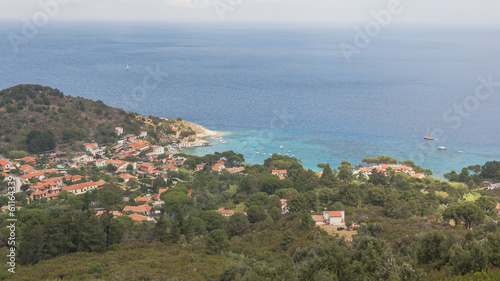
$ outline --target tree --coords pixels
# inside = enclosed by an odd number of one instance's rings
[[[206,229],[209,233],[210,232],[217,229],[223,229],[226,227],[227,221],[225,217],[218,213],[214,211],[203,211],[205,212],[201,212],[199,216],[205,224],[206,225]]]
[[[112,206],[117,205],[123,203],[124,192],[121,188],[114,184],[108,183],[106,183],[98,193],[97,198],[97,203],[107,209],[108,209]]]
[[[324,186],[332,188],[333,187],[336,185],[337,185],[338,181],[328,163],[321,163],[317,165],[319,168],[323,168],[323,173],[322,173],[320,181]]]
[[[180,214],[186,212],[188,207],[193,205],[193,198],[189,196],[185,193],[180,191],[173,191],[169,192],[165,192],[161,194],[161,197],[164,202],[163,207],[166,212],[170,214]]]
[[[208,254],[217,254],[226,249],[230,246],[230,244],[226,234],[224,230],[222,229],[218,229],[211,231],[206,237],[205,235],[206,250]]]
[[[106,169],[108,172],[113,172],[117,171],[118,168],[114,165],[112,164],[107,164]]]
[[[232,215],[229,219],[228,226],[228,230],[231,235],[235,235],[242,236],[245,231],[248,227],[249,223],[247,216],[245,214],[237,212]]]
[[[133,171],[133,169],[134,169],[132,164],[128,164],[126,168],[127,171]]]
[[[485,215],[483,210],[476,204],[471,202],[467,202],[463,204],[451,206],[445,209],[443,213],[443,218],[447,220],[453,219],[457,225],[459,220],[461,220],[464,222],[464,227],[467,229],[471,229],[473,225],[481,223],[483,220]]]
[[[289,209],[290,212],[304,212],[308,211],[307,201],[304,195],[300,193],[298,193],[289,197],[287,201],[287,205]]]
[[[248,219],[251,223],[254,223],[262,221],[266,218],[266,215],[263,207],[262,206],[254,205],[255,206],[251,206],[247,211]]]

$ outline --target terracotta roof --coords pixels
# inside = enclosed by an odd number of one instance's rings
[[[340,211],[324,211],[324,213],[328,213],[330,216],[331,217],[342,217],[342,215]]]
[[[145,216],[136,214],[132,214],[128,216],[131,217],[133,220],[141,222],[144,220],[145,220],[149,217]]]
[[[314,221],[317,222],[323,222],[324,220],[323,216],[321,215],[313,215],[311,216]]]
[[[136,178],[135,176],[127,174],[120,174],[119,177],[121,177],[123,179],[127,179]]]
[[[281,174],[287,174],[287,170],[272,170],[272,173]]]
[[[39,173],[34,173],[23,175],[22,174],[21,178],[27,179],[35,177],[43,176],[46,174],[42,172],[37,172]]]
[[[2,165],[2,166],[11,164],[11,162],[7,160],[0,159],[0,165]]]
[[[86,187],[94,186],[95,184],[98,188],[99,187],[105,184],[102,182],[96,182],[90,181],[92,182],[87,182],[73,185],[69,186],[62,187],[62,189],[66,190],[67,191],[71,190],[82,189]]]
[[[142,205],[138,206],[125,206],[123,210],[121,211],[125,212],[129,211],[141,213],[147,212],[151,210],[152,208],[151,206],[145,205]]]

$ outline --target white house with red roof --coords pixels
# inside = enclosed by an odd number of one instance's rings
[[[100,182],[96,182],[90,181],[92,182],[87,182],[73,185],[69,186],[65,186],[61,188],[61,189],[77,195],[79,194],[83,194],[89,191],[100,188],[104,185],[104,182],[98,181]]]
[[[223,216],[229,217],[230,216],[234,215],[234,210],[227,210],[223,207],[220,208],[216,211]]]
[[[280,179],[285,179],[287,176],[287,170],[272,170],[272,175],[276,175],[279,176]]]
[[[324,211],[323,213],[323,217],[326,223],[330,225],[344,225],[345,223],[345,211]]]
[[[151,147],[152,149],[152,155],[159,156],[157,155],[161,155],[165,153],[164,147],[162,146],[153,146]]]
[[[0,170],[6,172],[10,171],[13,167],[13,163],[10,161],[2,159],[0,159]]]
[[[197,164],[194,170],[196,173],[196,171],[200,171],[203,170],[204,166],[203,164],[199,164],[198,166]]]

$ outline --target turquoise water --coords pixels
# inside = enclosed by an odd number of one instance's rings
[[[212,147],[192,149],[190,153],[203,154],[232,149],[248,156],[249,163],[262,163],[263,154],[278,153],[294,155],[302,160],[306,167],[316,169],[316,163],[328,162],[335,167],[344,159],[356,164],[364,158],[385,154],[400,159],[410,159],[438,175],[470,165],[500,159],[499,125],[500,87],[496,86],[489,96],[474,103],[473,94],[480,83],[478,77],[500,81],[500,29],[387,28],[348,63],[339,48],[341,42],[352,42],[354,34],[351,28],[319,27],[315,26],[303,27],[220,25],[150,25],[68,24],[48,26],[14,50],[8,40],[0,42],[0,89],[23,83],[33,83],[51,86],[71,95],[101,100],[108,104],[144,114],[175,118],[179,116],[212,129],[225,132],[223,145],[216,139]],[[21,33],[19,23],[5,23],[0,26],[0,38],[7,39],[11,33]],[[465,104],[471,110],[461,117],[456,108]],[[428,127],[437,141],[423,141]],[[441,144],[449,148],[445,151],[436,150]]]

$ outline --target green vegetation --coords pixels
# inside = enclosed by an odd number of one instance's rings
[[[148,140],[154,143],[170,143],[180,138],[195,138],[196,132],[182,118],[166,120],[151,116],[147,118],[135,113],[127,112],[123,110],[105,105],[102,101],[94,101],[82,98],[65,95],[58,90],[38,85],[19,85],[0,91],[0,141],[1,153],[6,154],[10,151],[22,150],[37,153],[52,150],[57,147],[67,150],[71,148],[75,149],[80,144],[85,141],[89,142],[93,140],[100,143],[114,143],[117,139],[115,132],[115,127],[122,127],[125,133],[132,133],[138,135],[142,131],[148,132]],[[172,131],[170,125],[179,127],[178,136]]]
[[[495,207],[499,198],[486,191],[471,192],[467,185],[446,182],[433,178],[415,178],[402,173],[374,174],[368,179],[352,174],[351,163],[343,162],[339,169],[331,169],[328,164],[319,164],[324,170],[322,176],[303,168],[297,159],[275,154],[261,165],[246,165],[243,173],[213,173],[208,169],[194,173],[188,170],[171,172],[167,180],[157,178],[152,189],[170,188],[160,196],[164,202],[162,214],[156,218],[157,222],[134,222],[127,216],[114,217],[107,211],[97,217],[91,208],[104,207],[108,210],[119,210],[126,204],[123,200],[124,192],[113,183],[106,184],[102,189],[77,196],[61,192],[58,200],[25,205],[17,214],[19,231],[18,246],[19,268],[14,280],[27,280],[35,274],[42,280],[58,278],[83,279],[123,280],[124,276],[141,280],[156,279],[167,276],[174,279],[205,280],[463,280],[496,280],[500,275],[496,269],[500,264],[500,226],[494,221],[499,219]],[[346,226],[358,230],[352,241],[341,238],[315,226],[310,214],[320,214],[323,209],[346,211]],[[200,161],[214,162],[239,156],[232,151],[201,157],[184,155],[189,166]],[[72,171],[98,179],[113,180],[98,170],[81,169]],[[235,212],[230,218],[215,212],[221,205],[248,213]],[[287,169],[287,178],[280,180],[269,172],[275,169]],[[289,213],[281,214],[281,198],[287,199]],[[129,196],[134,198],[148,191],[142,187]],[[183,179],[173,188],[172,178]],[[476,194],[473,200],[465,200],[467,194]],[[0,237],[4,241],[8,237],[5,229]],[[5,225],[7,213],[1,215]],[[149,182],[145,176],[138,182]],[[242,164],[234,158],[235,164]]]

